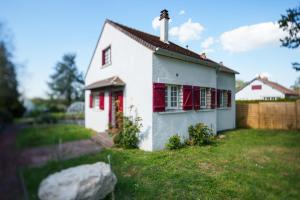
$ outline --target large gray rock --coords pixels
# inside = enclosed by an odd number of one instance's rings
[[[108,194],[112,192],[117,182],[117,178],[111,170],[109,165],[105,163],[101,162],[96,162],[98,163],[87,165],[82,165],[75,167],[69,168],[53,174],[49,176],[41,182],[39,188],[38,195],[41,200],[95,200],[102,199]]]

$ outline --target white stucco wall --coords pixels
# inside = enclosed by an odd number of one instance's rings
[[[234,128],[235,121],[234,86],[235,82],[234,75],[223,74],[217,79],[216,69],[164,56],[153,54],[153,52],[132,39],[109,24],[105,24],[103,31],[86,76],[86,85],[114,76],[120,77],[126,84],[124,91],[124,114],[139,115],[142,119],[142,127],[140,148],[148,151],[163,149],[170,136],[175,134],[179,134],[184,138],[188,138],[188,126],[200,122],[205,123],[216,132],[222,129]],[[152,86],[153,82],[160,82],[169,84],[188,85],[216,88],[218,83],[221,89],[231,89],[233,94],[232,103],[232,108],[227,110],[214,110],[187,111],[152,113]],[[90,91],[85,91],[85,109],[86,127],[100,132],[105,131],[108,127],[109,93],[106,89],[105,96],[105,108],[103,112],[97,108],[89,109],[89,97]],[[111,45],[111,50],[112,64],[104,68],[102,66],[102,50]],[[132,104],[135,109],[131,114],[129,108]],[[218,118],[217,113],[220,115]]]
[[[129,108],[132,104],[135,108],[131,114],[135,115],[136,112],[142,119],[143,128],[142,126],[140,147],[145,150],[152,150],[152,88],[152,51],[132,39],[109,24],[106,23],[104,28],[93,58],[86,76],[85,84],[88,85],[94,82],[114,76],[119,76],[126,84],[124,91],[124,114],[128,115],[130,111]],[[86,99],[85,109],[86,127],[100,132],[105,131],[108,127],[109,96],[108,91],[105,94],[105,110],[101,111],[97,109],[89,109],[89,95],[90,91],[85,91],[85,101]],[[102,50],[108,46],[111,45],[111,65],[110,65],[102,69]]]
[[[284,94],[280,92],[265,84],[259,80],[255,80],[244,88],[238,92],[236,94],[236,100],[263,100],[265,96],[266,97],[269,97],[284,98]],[[260,90],[252,90],[252,85],[262,85],[262,89]]]
[[[232,95],[231,106],[230,108],[218,108],[217,111],[217,131],[226,130],[235,128],[235,80],[235,76],[236,75],[227,73],[221,72],[217,74],[217,85],[218,89],[231,90]]]
[[[183,61],[176,59],[158,55],[153,54],[153,82],[160,82],[170,84],[188,85],[208,87],[216,87],[216,73],[215,69],[208,67]],[[203,122],[216,131],[216,110],[206,110],[196,111],[192,110],[190,111],[166,112],[156,113],[158,112],[153,113],[153,150],[164,149],[169,137],[175,134],[179,134],[183,138],[188,138],[188,126],[199,122]],[[178,74],[178,77],[175,75]]]

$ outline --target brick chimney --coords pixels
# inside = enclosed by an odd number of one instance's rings
[[[160,19],[160,40],[165,43],[169,43],[168,40],[168,28],[169,18],[170,20],[169,16],[168,11],[165,9],[161,11],[160,17],[159,21]]]

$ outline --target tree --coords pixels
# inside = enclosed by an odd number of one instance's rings
[[[247,83],[245,81],[237,79],[235,85],[237,91],[244,87]]]
[[[287,14],[286,15],[282,15],[280,20],[278,21],[279,25],[280,29],[281,28],[288,33],[288,36],[287,36],[280,40],[282,44],[282,46],[293,49],[298,48],[300,45],[300,5],[299,7],[287,10]],[[291,64],[293,65],[293,66],[296,71],[300,71],[300,63],[295,62]]]
[[[0,94],[0,122],[8,120],[8,116],[15,117],[20,117],[23,113],[25,109],[21,101],[21,96],[18,90],[18,83],[16,71],[16,66],[12,59],[12,54],[9,50],[8,46],[10,45],[8,39],[6,41],[4,37],[0,37]],[[1,23],[0,25],[0,36],[4,35]]]
[[[50,76],[51,80],[52,81],[48,83],[48,85],[51,91],[49,95],[50,95],[50,98],[59,99],[64,99],[66,104],[66,105],[70,105],[73,101],[79,100],[83,100],[83,87],[84,83],[83,74],[78,71],[75,60],[76,56],[75,54],[65,54],[62,59],[62,61],[58,62],[55,67],[55,73]]]
[[[300,88],[300,77],[298,77],[295,82],[294,85],[290,86],[295,90]]]
[[[293,89],[299,96],[300,94],[300,77],[298,77],[294,83],[295,84],[290,87]]]

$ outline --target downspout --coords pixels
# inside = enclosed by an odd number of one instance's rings
[[[215,101],[217,105],[217,101],[218,97],[217,98],[218,91],[217,93],[218,85],[218,76],[220,69],[220,65],[217,65],[216,68],[216,90]],[[216,128],[216,133],[217,135],[218,127],[218,106],[216,106],[216,125],[215,130]]]

